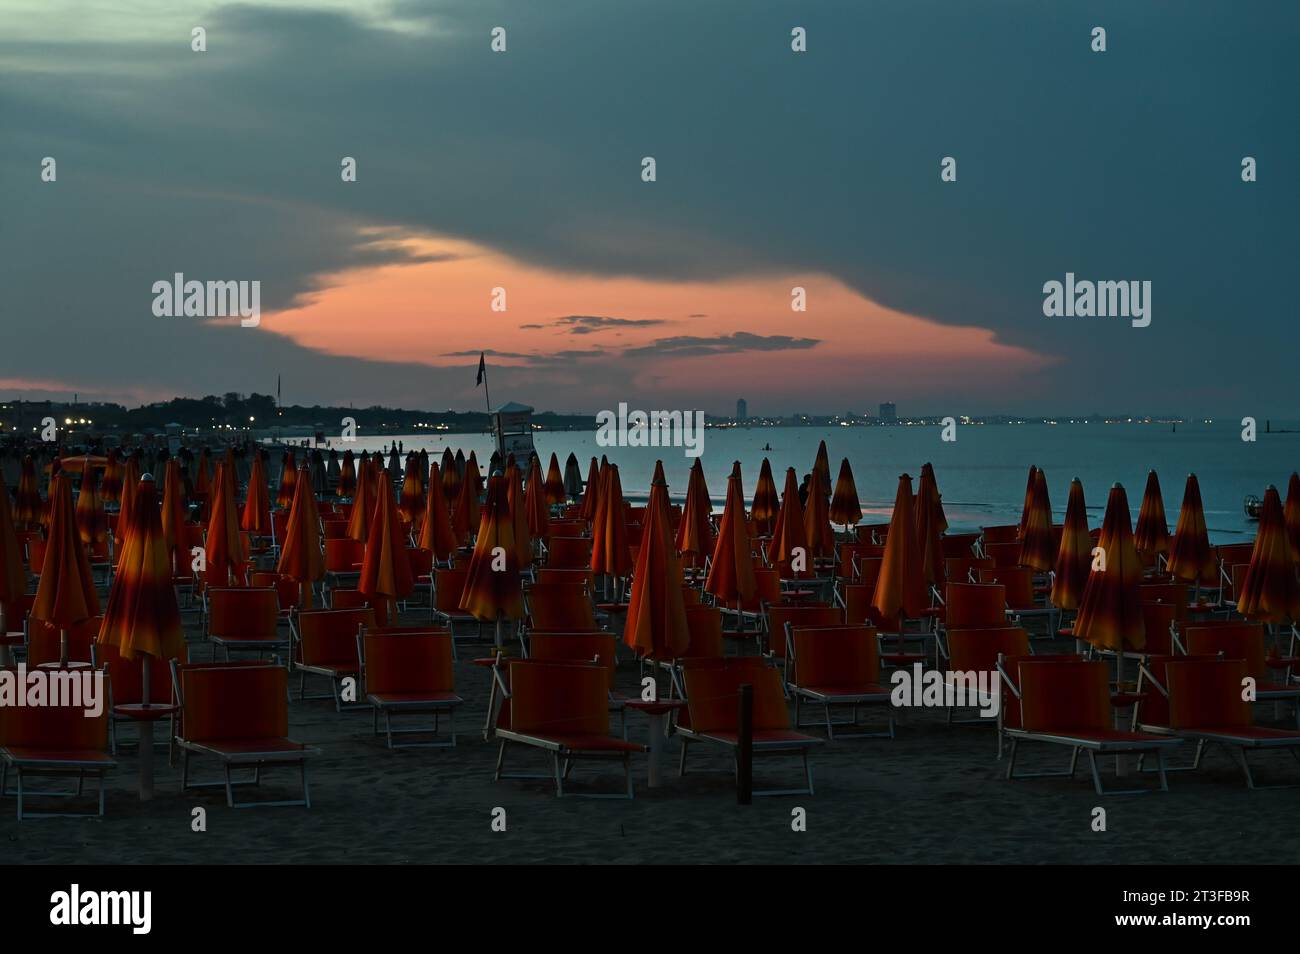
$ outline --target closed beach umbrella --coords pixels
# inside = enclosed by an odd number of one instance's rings
[[[810,489],[804,515],[805,537],[812,557],[828,557],[834,555],[834,534],[830,524],[829,507],[831,492],[828,475],[818,470],[814,470],[812,476],[813,485]]]
[[[1038,469],[1035,475],[1035,483],[1026,520],[1021,533],[1020,565],[1039,571],[1046,571],[1053,568],[1057,554],[1054,540],[1052,516],[1046,476],[1044,470]]]
[[[1247,571],[1241,585],[1241,591],[1237,596],[1237,611],[1248,619],[1270,623],[1286,623],[1300,620],[1300,584],[1297,580],[1295,563],[1291,554],[1280,497],[1275,487],[1270,485],[1265,491],[1257,535]]]
[[[454,458],[457,475],[462,481],[466,478],[467,466],[466,458],[462,449],[458,448]]]
[[[170,698],[168,686],[151,686],[150,658],[186,660],[186,647],[172,577],[171,556],[163,530],[155,481],[147,477],[134,486],[123,488],[123,493],[136,496],[131,511],[132,517],[97,639],[98,644],[114,646],[124,660],[140,657],[142,676],[142,701],[145,705]],[[147,718],[140,721],[140,799],[149,800],[153,793],[153,721]]]
[[[1145,645],[1145,630],[1140,587],[1142,568],[1133,542],[1127,496],[1122,486],[1116,483],[1111,489],[1098,543],[1101,553],[1087,580],[1074,626],[1074,638],[1085,640],[1098,649],[1109,649],[1119,653],[1128,650],[1141,650]],[[1122,667],[1122,655],[1118,664]]]
[[[723,513],[708,575],[703,588],[721,603],[752,600],[756,589],[750,536],[746,526],[743,490],[739,462],[736,462],[728,482]]]
[[[387,478],[391,483],[395,483],[401,480],[403,476],[403,471],[402,464],[395,442],[391,447],[388,458],[387,469]]]
[[[122,489],[117,519],[114,530],[114,541],[115,553],[120,553],[125,541],[126,530],[129,526],[136,494],[128,492],[128,488],[136,487],[140,479],[137,460],[135,455],[127,456],[122,465]]]
[[[324,578],[325,566],[321,540],[321,529],[315,496],[305,473],[300,473],[295,485],[295,497],[285,529],[285,539],[281,542],[280,555],[276,569],[279,574],[299,583],[301,608],[309,610],[312,606],[312,584]]]
[[[324,496],[328,490],[328,476],[324,457],[319,449],[313,449],[310,458],[310,480],[312,491],[316,496]]]
[[[577,501],[583,493],[583,482],[580,464],[575,454],[571,452],[566,459],[563,481],[565,494],[568,500]]]
[[[370,473],[372,464],[363,456],[358,472],[358,477],[346,532],[347,537],[357,541],[364,542],[368,539],[370,523],[375,501],[374,482]]]
[[[169,458],[163,465],[164,480],[161,518],[162,526],[169,553],[173,554],[173,566],[174,570],[184,566],[189,562],[189,555],[186,549],[187,541],[184,528],[188,512],[181,482],[179,461]]]
[[[941,501],[941,495],[937,486],[937,481],[932,464],[928,462],[922,466],[916,497],[918,501],[923,498],[928,501],[928,506],[934,511],[933,520],[938,534],[945,534],[949,526]],[[919,522],[919,509],[914,515],[914,521]]]
[[[270,500],[264,465],[260,455],[254,454],[248,485],[248,490],[241,517],[240,525],[242,529],[256,536],[271,536],[273,527],[270,509]]]
[[[122,466],[117,449],[113,448],[108,451],[103,477],[99,487],[101,499],[107,503],[118,503],[121,497],[122,487]]]
[[[430,464],[427,449],[422,448],[418,454],[418,471],[421,484],[421,493],[422,497],[427,487],[427,483],[429,478]]]
[[[424,504],[421,480],[419,472],[419,456],[413,453],[407,457],[401,490],[399,508],[402,519],[407,523],[414,523]]]
[[[1075,478],[1071,484],[1062,535],[1055,565],[1055,572],[1050,598],[1053,605],[1062,610],[1074,610],[1079,606],[1091,567],[1093,543],[1089,532],[1083,488],[1079,479]]]
[[[848,457],[842,459],[829,511],[830,522],[842,525],[846,530],[860,521],[862,517],[860,501]]]
[[[758,535],[769,535],[773,529],[780,505],[769,459],[764,458],[761,467],[751,506],[751,518]]]
[[[1025,523],[1027,522],[1032,505],[1032,500],[1036,481],[1036,477],[1038,469],[1035,465],[1031,465],[1029,469],[1025,494],[1022,510],[1022,513],[1017,525],[1017,538],[1023,534]]]
[[[591,567],[594,574],[625,577],[632,567],[621,482],[617,465],[611,464],[607,466],[598,498],[597,516],[593,524]]]
[[[1152,469],[1148,475],[1137,523],[1134,532],[1134,544],[1137,551],[1150,565],[1155,563],[1157,555],[1169,553],[1170,546],[1167,522],[1157,473]]]
[[[937,506],[938,494],[932,468],[927,471],[928,464],[923,467],[916,494],[913,501],[913,523],[916,530],[924,582],[931,586],[941,586],[945,580],[944,556],[939,521],[943,511]]]
[[[1300,564],[1300,474],[1293,472],[1289,479],[1288,488],[1284,511],[1284,521],[1288,540],[1293,560]]]
[[[340,459],[337,451],[331,448],[327,460],[327,479],[333,482],[337,486],[341,474]]]
[[[469,474],[459,481],[459,493],[453,510],[452,525],[458,539],[463,545],[468,539],[471,531],[480,524],[480,504],[474,481]]]
[[[496,620],[496,645],[502,645],[502,620],[522,618],[524,611],[518,553],[509,506],[507,486],[503,475],[495,472],[489,480],[475,547],[469,563],[466,581],[459,606],[480,621]],[[501,556],[493,555],[499,547]]]
[[[688,481],[687,494],[680,523],[677,530],[675,545],[684,565],[695,567],[701,566],[714,551],[715,543],[711,522],[712,504],[709,496],[701,462],[697,456],[692,466]],[[661,500],[667,509],[668,503],[667,490],[665,482]],[[656,480],[652,484],[652,493],[663,480]]]
[[[235,492],[235,467],[232,454],[228,454],[226,459],[217,464],[213,479],[211,516],[206,534],[206,582],[209,587],[244,586],[244,571],[247,555],[239,521],[239,515]]]
[[[504,475],[516,550],[521,567],[530,566],[534,558],[527,505],[527,495],[524,489],[523,476],[513,454],[508,457]]]
[[[344,498],[350,498],[354,495],[357,485],[357,476],[355,460],[351,449],[344,452],[342,464],[340,469],[337,490],[337,496]]]
[[[0,640],[7,637],[9,624],[12,618],[20,615],[9,609],[18,603],[26,590],[27,571],[24,563],[10,504],[9,494],[0,468]],[[7,644],[0,641],[0,664],[9,665],[9,654]]]
[[[396,623],[395,602],[408,596],[415,586],[409,557],[406,551],[406,538],[402,531],[390,484],[385,480],[378,491],[374,512],[370,525],[358,587],[375,611],[377,624],[385,626],[390,618]]]
[[[449,508],[442,494],[441,476],[438,466],[435,462],[432,466],[426,493],[424,516],[417,546],[433,552],[435,560],[443,561],[448,560],[457,548],[458,543],[451,525]]]
[[[194,490],[196,494],[210,495],[211,489],[211,456],[208,447],[204,446],[201,451],[196,467],[194,478]]]
[[[99,614],[100,606],[87,554],[77,529],[71,491],[71,481],[67,474],[61,473],[55,476],[51,489],[50,500],[49,535],[37,592],[30,613],[31,618],[61,631],[60,666],[67,666],[67,629]]]
[[[1187,479],[1184,496],[1171,546],[1167,571],[1176,578],[1195,583],[1198,590],[1201,583],[1214,583],[1217,578],[1217,563],[1213,549],[1210,545],[1197,478],[1191,473]]]
[[[796,471],[792,467],[787,469],[784,492],[767,549],[768,565],[779,568],[783,576],[806,576],[812,573],[807,559],[808,551],[802,508],[799,496]],[[804,569],[796,572],[791,566],[797,548],[804,553]]]
[[[667,524],[668,499],[666,484],[657,481],[652,487],[646,509],[645,524],[635,567],[624,632],[624,641],[640,655],[662,660],[675,658],[685,652],[690,641],[684,604],[681,570]]]
[[[458,500],[461,482],[460,473],[457,467],[455,458],[450,448],[445,448],[441,463],[441,476],[443,483],[444,498],[451,503]]]
[[[590,524],[595,518],[597,510],[600,485],[600,473],[597,458],[592,456],[590,462],[587,479],[579,513],[582,518]]]
[[[471,451],[469,456],[462,469],[461,474],[462,480],[469,480],[473,482],[474,488],[474,496],[476,500],[482,500],[485,494],[486,484],[477,461],[476,452]]]
[[[821,480],[812,484],[810,488],[810,494],[813,489],[818,489],[828,500],[832,489],[828,452],[825,440],[820,440],[812,472],[814,477],[820,476]]]
[[[904,474],[900,476],[880,570],[873,595],[872,604],[884,620],[898,619],[900,642],[903,628],[903,618],[917,618],[926,607],[926,589],[922,556],[913,522],[914,502],[910,475]]]
[[[531,455],[528,473],[526,478],[524,503],[529,534],[535,539],[544,540],[549,536],[548,484],[542,475],[540,460],[536,455]]]
[[[291,449],[285,451],[282,457],[282,464],[276,500],[277,506],[281,509],[287,509],[291,507],[294,493],[294,483],[296,479],[296,466],[294,453]]]
[[[552,451],[545,480],[545,497],[549,505],[558,505],[563,503],[565,498],[565,489],[563,476],[560,469],[558,458],[555,452]]]
[[[107,539],[107,517],[96,487],[96,471],[89,460],[83,464],[81,482],[76,505],[76,519],[79,533],[84,544],[93,552],[97,546],[105,544]]]
[[[31,455],[26,455],[23,459],[19,483],[17,487],[14,514],[15,525],[20,528],[25,529],[41,524],[43,516],[43,506],[40,494],[35,461]]]

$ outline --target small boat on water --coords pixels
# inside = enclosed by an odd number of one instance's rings
[[[1250,520],[1259,520],[1261,515],[1262,507],[1262,501],[1255,495],[1249,494],[1244,497],[1243,506],[1246,517]]]

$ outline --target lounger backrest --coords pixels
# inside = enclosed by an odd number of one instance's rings
[[[590,590],[592,581],[592,574],[589,568],[585,569],[559,569],[547,567],[536,568],[536,579],[540,583],[583,584]]]
[[[609,735],[608,695],[608,679],[604,667],[571,663],[540,663],[535,660],[510,662],[509,728],[517,732],[544,735]]]
[[[774,669],[747,665],[735,666],[691,666],[684,670],[689,716],[689,727],[695,732],[737,732],[740,685],[747,684],[753,686],[753,729],[790,729],[790,717],[783,698],[780,674]]]
[[[973,547],[980,537],[980,533],[963,533],[959,534],[947,534],[941,538],[941,551],[945,558],[971,558],[973,554]]]
[[[1019,665],[1022,728],[1028,731],[1047,732],[1082,732],[1105,731],[1112,729],[1112,715],[1106,662],[1100,660],[1080,662],[1022,660]]]
[[[45,663],[60,661],[60,629],[39,620],[31,620],[28,637],[28,651],[26,662],[29,669]],[[103,619],[102,614],[77,623],[68,628],[68,661],[73,662],[91,662],[91,647],[98,635]]]
[[[1191,657],[1173,654],[1152,654],[1143,658],[1138,690],[1143,694],[1138,704],[1138,722],[1144,725],[1168,727],[1170,723],[1167,668],[1169,663],[1183,660],[1216,661],[1222,657],[1216,655]],[[1155,679],[1155,684],[1151,685],[1151,679]]]
[[[999,655],[1011,657],[1024,657],[1029,655],[1028,634],[1022,627],[997,627],[966,629],[947,629],[947,637],[949,660],[948,670],[955,672],[990,672],[995,671]]]
[[[249,581],[252,588],[275,588],[279,605],[281,609],[299,606],[301,601],[301,588],[299,582],[274,572],[266,571],[259,571],[251,573]]]
[[[846,625],[826,627],[807,627],[797,626],[792,628],[795,652],[794,667],[791,671],[791,682],[803,687],[850,687],[876,684],[879,680],[880,672],[876,629],[869,625]]]
[[[718,607],[705,605],[696,603],[685,607],[689,638],[688,650],[681,655],[698,658],[723,655],[723,644],[721,611]]]
[[[279,603],[276,591],[273,587],[261,588],[234,587],[230,588],[211,588],[208,592],[209,624],[210,635],[231,639],[244,639],[271,638],[275,636],[279,613]]]
[[[399,693],[454,692],[454,671],[451,636],[446,630],[385,628],[381,630],[367,629],[362,638],[365,667],[365,688],[368,693]]]
[[[1227,566],[1238,564],[1249,564],[1255,546],[1253,542],[1221,545],[1216,547],[1217,556],[1221,564]]]
[[[966,557],[947,558],[944,560],[945,578],[951,583],[969,583],[972,570],[978,577],[979,570],[992,569],[996,566],[991,558],[970,556]]]
[[[984,584],[1001,584],[1005,589],[1005,605],[1011,609],[1026,609],[1034,607],[1033,570],[1027,567],[999,565],[993,569],[982,569],[979,573],[980,582]]]
[[[463,612],[459,606],[460,601],[468,574],[468,567],[460,568],[441,568],[435,571],[435,608],[442,612],[459,615]]]
[[[432,572],[434,557],[433,551],[428,549],[408,547],[406,551],[409,559],[412,575],[414,579],[430,576]]]
[[[1080,663],[1085,661],[1083,657],[1073,654],[1030,655],[1026,654],[1019,656],[1004,656],[1002,660],[1002,672],[1005,678],[1001,695],[1001,713],[1004,726],[1008,728],[1021,728],[1021,709],[1020,700],[1017,694],[1020,690],[1020,679],[1019,666],[1022,661],[1047,661],[1063,663]]]
[[[1166,683],[1169,693],[1169,726],[1176,730],[1220,728],[1240,728],[1252,725],[1253,719],[1250,703],[1243,699],[1243,684],[1248,674],[1247,663],[1239,659],[1195,659],[1185,658],[1169,662],[1166,666]]]
[[[1150,654],[1161,656],[1173,654],[1173,638],[1171,632],[1171,624],[1176,624],[1185,614],[1186,608],[1167,602],[1145,602],[1141,604],[1145,630],[1145,642],[1144,651]]]
[[[180,670],[182,705],[181,737],[188,741],[282,738],[287,735],[287,671],[281,666],[220,666],[185,667]]]
[[[872,604],[874,594],[875,584],[861,583],[856,582],[841,584],[841,593],[845,606],[845,623],[849,625],[868,623],[877,624],[881,622],[879,614]]]
[[[585,629],[593,628],[595,624],[594,607],[586,585],[579,583],[535,583],[526,590],[526,598],[532,627],[539,629],[558,629],[562,628]]]
[[[368,602],[365,594],[356,589],[331,589],[330,594],[330,609],[347,609],[364,608]]]
[[[529,657],[538,660],[560,661],[599,664],[607,673],[608,689],[613,690],[616,680],[616,665],[617,637],[612,633],[598,631],[534,632],[529,633]]]
[[[1018,525],[1008,525],[981,527],[981,542],[985,549],[990,545],[1008,543],[1018,543]]]
[[[1180,620],[1185,618],[1188,601],[1188,584],[1181,582],[1163,582],[1161,583],[1144,583],[1139,586],[1141,599],[1145,602],[1159,602],[1168,603],[1181,608]]]
[[[869,587],[873,592],[880,575],[883,564],[883,556],[858,557],[858,573],[857,582]]]
[[[839,607],[822,604],[785,604],[779,603],[768,607],[768,615],[770,631],[769,647],[777,659],[785,658],[786,642],[785,623],[790,623],[792,627],[823,627],[844,625],[845,621],[844,611]]]
[[[1012,568],[1018,566],[1021,552],[1021,542],[1012,542],[990,543],[985,542],[984,547],[985,554],[994,561],[995,568]]]
[[[143,703],[142,660],[139,656],[129,660],[122,658],[114,646],[102,645],[97,648],[98,657],[103,659],[114,705],[134,704]],[[150,703],[168,703],[171,698],[170,660],[144,656],[150,667]]]
[[[554,569],[585,569],[590,567],[591,539],[578,536],[558,536],[553,533],[547,542],[547,566]]]
[[[59,751],[76,750],[90,750],[101,752],[107,747],[108,699],[102,699],[102,709],[97,717],[88,717],[89,710],[84,705],[51,705],[50,693],[47,693],[46,704],[39,706],[6,705],[0,708],[0,747],[24,747]],[[60,675],[68,679],[84,680],[81,672],[66,671]],[[17,670],[7,669],[12,679],[17,680]]]
[[[751,600],[741,600],[741,609],[749,611],[759,610],[760,604],[765,605],[777,602],[780,598],[780,571],[775,568],[754,566],[755,594]]]
[[[978,584],[956,581],[946,583],[944,617],[946,629],[966,629],[1006,626],[1007,593],[1006,587],[1000,584]]]
[[[297,614],[296,621],[300,661],[305,665],[337,664],[354,660],[356,653],[356,638],[361,627],[372,628],[375,622],[373,610],[368,608],[355,609],[324,609],[303,611]]]
[[[1226,622],[1221,621],[1210,625],[1195,624],[1187,627],[1185,649],[1189,655],[1212,655],[1220,652],[1227,659],[1240,659],[1245,661],[1249,674],[1261,682],[1269,681],[1265,650],[1264,624],[1238,621]]]
[[[348,537],[328,538],[324,539],[325,568],[327,572],[344,573],[352,573],[357,571],[359,565],[363,562],[365,545],[363,541],[359,541]]]

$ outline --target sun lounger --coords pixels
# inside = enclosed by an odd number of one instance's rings
[[[291,668],[299,673],[299,701],[328,698],[333,700],[336,712],[344,708],[340,693],[340,682],[349,676],[356,680],[360,673],[357,655],[357,636],[362,629],[374,627],[374,613],[370,608],[357,609],[323,609],[295,612],[290,625],[293,641]],[[310,695],[305,692],[308,674],[326,676],[330,681],[330,692]]]
[[[228,660],[232,651],[255,651],[259,654],[287,650],[290,642],[290,636],[278,630],[279,616],[278,596],[274,588],[233,587],[208,589],[206,597],[208,606],[208,632],[212,645],[212,660],[216,659],[217,647],[221,648]]]
[[[384,733],[388,748],[411,747],[455,747],[457,740],[454,721],[455,711],[465,701],[454,692],[454,641],[446,630],[389,627],[377,629],[366,628],[357,638],[357,649],[364,680],[366,700],[374,709],[374,733],[379,734],[378,719],[381,712],[385,721]],[[431,714],[435,717],[433,727],[392,728],[393,715]],[[393,737],[417,734],[427,736],[432,732],[434,740],[396,743]],[[437,739],[442,714],[448,715],[450,740]]]
[[[835,727],[860,728],[858,709],[867,705],[885,705],[889,727],[884,731],[840,732],[841,739],[895,737],[895,721],[889,687],[881,686],[877,636],[874,627],[868,625],[808,626],[791,627],[787,652],[789,689],[795,700],[795,729],[824,727],[828,740],[835,740]],[[807,723],[801,722],[801,706],[804,701],[823,707],[824,720]],[[852,707],[852,718],[833,721],[832,710],[837,707]]]

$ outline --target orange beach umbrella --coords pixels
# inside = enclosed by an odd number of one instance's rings
[[[296,477],[296,469],[294,452],[287,449],[283,455],[279,486],[277,494],[277,506],[282,509],[288,509],[292,505],[294,493],[294,484]]]
[[[389,604],[404,598],[412,592],[414,585],[410,559],[406,551],[406,539],[402,532],[398,513],[389,481],[384,479],[379,489],[366,543],[363,563],[357,588],[365,595],[375,611],[377,624],[386,625],[389,618]]]
[[[264,465],[260,454],[254,453],[251,468],[247,494],[240,522],[241,529],[257,536],[271,536],[273,527],[270,509],[270,500]]]
[[[564,480],[556,453],[552,452],[545,480],[545,497],[548,505],[558,505],[564,503],[565,496]]]
[[[772,566],[779,567],[783,577],[811,575],[811,567],[795,468],[791,467],[787,469],[784,492],[767,550],[768,563]],[[805,568],[796,572],[791,565],[796,556],[795,550],[803,550]],[[810,503],[813,496],[811,491],[809,495]]]
[[[1247,571],[1241,585],[1241,591],[1237,596],[1237,611],[1249,619],[1271,623],[1300,622],[1300,583],[1297,579],[1295,562],[1291,554],[1280,497],[1275,487],[1270,485],[1265,491],[1257,535]]]
[[[107,539],[107,517],[96,487],[96,472],[88,459],[83,465],[80,488],[78,494],[76,506],[76,521],[82,541],[93,551],[96,546],[105,543]]]
[[[456,463],[456,459],[449,447],[444,450],[441,465],[441,476],[443,483],[444,498],[450,502],[458,501],[461,485],[461,477]]]
[[[1123,487],[1117,483],[1111,489],[1098,543],[1100,550],[1096,566],[1089,574],[1074,625],[1074,638],[1085,640],[1097,648],[1116,651],[1141,650],[1145,645],[1145,631],[1140,586],[1143,571],[1133,542],[1128,501]]]
[[[529,526],[528,497],[524,489],[522,473],[513,454],[507,458],[504,476],[507,493],[508,507],[514,535],[514,541],[520,567],[526,567],[532,564],[534,557],[532,545],[532,536]]]
[[[1052,513],[1048,491],[1047,479],[1043,470],[1037,469],[1035,473],[1034,486],[1026,519],[1022,528],[1019,564],[1040,571],[1046,571],[1053,568],[1057,554],[1054,544]]]
[[[751,517],[759,535],[771,534],[780,506],[778,495],[769,460],[764,458],[761,467],[751,506]]]
[[[829,511],[829,518],[831,522],[842,525],[845,529],[858,523],[862,517],[860,501],[848,457],[842,459]]]
[[[100,484],[100,496],[106,502],[116,503],[121,499],[122,485],[122,466],[117,449],[113,448],[108,451],[103,477]]]
[[[690,642],[684,605],[681,570],[669,532],[666,517],[668,504],[666,484],[657,481],[652,487],[646,509],[645,525],[634,571],[623,640],[640,655],[662,660],[675,658],[685,652]]]
[[[298,582],[300,587],[300,604],[303,609],[312,608],[312,584],[324,578],[325,566],[321,540],[321,530],[318,511],[311,481],[304,465],[295,482],[295,497],[285,529],[285,538],[280,542],[281,548],[276,570],[280,575]]]
[[[1168,554],[1170,547],[1168,528],[1157,471],[1149,471],[1137,522],[1134,532],[1134,547],[1148,562],[1154,564],[1157,554]]]
[[[621,484],[617,465],[611,464],[606,467],[606,474],[598,498],[597,516],[593,524],[591,569],[597,575],[626,576],[632,567]]]
[[[1091,567],[1093,542],[1089,532],[1083,488],[1080,480],[1076,477],[1071,484],[1060,545],[1057,555],[1054,578],[1050,598],[1053,605],[1062,610],[1074,610],[1079,606]]]
[[[363,457],[358,472],[358,478],[352,502],[349,520],[346,532],[348,538],[364,543],[368,539],[370,523],[374,507],[375,496],[374,489],[375,485],[371,475],[372,464],[368,459]]]
[[[126,531],[130,523],[132,511],[134,507],[135,494],[127,491],[139,484],[140,476],[137,462],[134,456],[127,456],[122,465],[122,492],[120,496],[119,510],[114,530],[115,552],[120,552],[125,540]]]
[[[1215,582],[1217,578],[1217,564],[1214,552],[1209,541],[1198,481],[1194,474],[1190,474],[1187,479],[1184,496],[1171,546],[1167,571],[1176,578],[1198,584]]]
[[[1023,534],[1025,524],[1028,519],[1032,504],[1032,500],[1036,481],[1036,476],[1038,469],[1035,465],[1031,465],[1029,469],[1025,494],[1021,516],[1017,525],[1017,538]]]
[[[17,603],[25,593],[27,575],[10,506],[9,494],[0,471],[0,640],[7,636],[9,621],[9,608]]]
[[[900,619],[900,636],[903,617],[917,618],[926,607],[926,588],[921,550],[913,524],[914,504],[910,475],[902,474],[899,479],[894,506],[886,538],[885,550],[873,595],[872,604],[883,619]]]
[[[76,525],[70,479],[66,473],[58,473],[54,479],[51,491],[48,541],[37,592],[30,613],[31,618],[61,630],[61,665],[67,662],[67,629],[99,614],[100,606],[87,554]]]
[[[442,493],[441,476],[438,463],[432,463],[426,494],[424,518],[421,527],[418,544],[421,549],[430,550],[438,561],[448,560],[455,551],[458,545],[450,520],[450,513]]]
[[[239,522],[239,515],[235,492],[235,480],[233,454],[228,453],[225,459],[217,464],[213,480],[211,514],[207,531],[205,546],[206,571],[205,578],[208,586],[224,587],[229,585],[244,586],[244,571],[247,555]]]
[[[739,466],[737,461],[728,482],[725,504],[709,572],[703,589],[725,603],[736,601],[751,602],[756,589],[751,540],[746,526],[743,490]]]
[[[1288,542],[1290,547],[1293,560],[1300,564],[1300,474],[1293,472],[1290,476],[1284,511],[1284,520]]]
[[[597,458],[592,456],[590,462],[587,480],[580,507],[580,516],[589,524],[594,521],[597,509],[600,485],[600,473]]]
[[[834,534],[831,526],[828,506],[831,496],[831,490],[827,474],[815,468],[811,475],[812,481],[803,515],[805,537],[811,557],[828,557],[834,554]]]
[[[923,578],[926,584],[932,586],[942,586],[946,576],[941,535],[942,531],[939,522],[943,512],[938,505],[938,493],[932,469],[926,464],[918,481],[917,493],[913,499],[913,522],[917,535]]]
[[[346,450],[343,456],[337,488],[337,496],[346,498],[352,497],[355,492],[357,484],[357,477],[355,459],[351,450]]]
[[[413,453],[408,455],[405,466],[399,504],[399,511],[403,520],[410,525],[414,523],[424,504],[422,483],[419,468],[419,456]]]
[[[452,527],[459,541],[463,543],[468,540],[470,533],[480,524],[480,506],[475,482],[467,469],[466,476],[458,481],[459,493],[452,513]]]
[[[812,472],[813,477],[820,476],[821,480],[812,482],[810,489],[810,494],[813,489],[818,489],[828,500],[831,494],[831,479],[828,452],[825,440],[820,440]]]
[[[543,478],[539,456],[535,454],[530,457],[528,473],[526,478],[524,504],[528,529],[531,537],[544,541],[549,535],[549,478]]]
[[[17,487],[14,512],[13,516],[17,526],[25,529],[42,523],[43,509],[35,463],[31,455],[27,455],[23,459],[19,483]]]
[[[687,494],[674,544],[683,564],[692,567],[702,566],[706,558],[714,551],[715,543],[711,521],[712,505],[708,492],[701,462],[697,456],[692,466],[688,481]],[[666,511],[668,504],[666,482],[661,497]],[[654,488],[663,481],[657,479],[652,485],[651,494],[655,492]]]
[[[508,489],[503,474],[495,473],[490,477],[474,550],[469,562],[465,586],[458,605],[479,620],[489,620],[520,619],[524,613],[519,562],[508,498]],[[501,628],[497,626],[497,644],[501,643]]]

